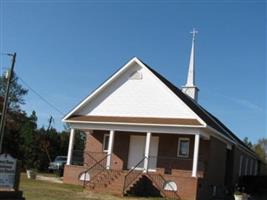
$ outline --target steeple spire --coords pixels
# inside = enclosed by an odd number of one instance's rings
[[[188,73],[186,85],[182,87],[182,91],[196,101],[197,101],[198,93],[198,89],[195,84],[195,62],[194,58],[195,46],[195,38],[198,31],[194,30],[196,29],[194,27],[192,32],[190,32],[192,35],[192,45],[190,57]]]

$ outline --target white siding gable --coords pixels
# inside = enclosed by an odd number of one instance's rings
[[[109,84],[103,88],[101,92],[89,99],[86,103],[73,113],[75,115],[86,115],[109,116],[145,117],[177,118],[198,118],[196,114],[181,100],[149,70],[143,66],[134,61],[128,68]]]

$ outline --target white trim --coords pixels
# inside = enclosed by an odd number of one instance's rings
[[[240,155],[239,162],[239,176],[242,176],[242,168],[244,156],[242,155]]]
[[[70,132],[69,142],[68,151],[67,161],[66,165],[71,165],[72,158],[72,154],[75,140],[75,129],[72,128]]]
[[[111,135],[109,134],[104,134],[103,139],[102,151],[104,152],[108,152],[108,149],[105,150],[105,144],[107,139],[105,139]],[[109,139],[108,142],[109,144]]]
[[[200,138],[200,134],[198,133],[195,134],[194,150],[193,160],[192,173],[192,177],[197,177],[198,165],[199,148]]]
[[[252,157],[257,159],[257,156],[253,154],[254,153],[248,151],[247,149],[237,142],[231,140],[227,137],[225,136],[215,129],[209,126],[206,127],[213,132],[217,133],[219,135],[216,135],[212,133],[210,133],[212,136],[222,141],[228,145],[230,145],[229,147],[233,145],[231,144],[235,144],[237,148],[238,148],[244,152]]]
[[[108,146],[108,150],[107,155],[108,153],[107,159],[107,163],[106,167],[107,169],[111,169],[111,162],[113,149],[114,139],[114,134],[115,134],[114,130],[110,130],[110,133]]]
[[[221,137],[219,137],[213,134],[212,135],[218,139],[219,139],[227,144],[229,144],[225,141],[231,142],[230,143],[229,145],[233,144],[237,145],[235,146],[237,147],[245,152],[251,156],[255,158],[257,158],[257,156],[253,154],[253,153],[249,151],[238,142],[237,142],[234,140],[232,140],[227,137],[215,129],[211,127],[208,125],[207,124],[207,128],[216,133]],[[224,138],[226,141],[223,140]]]
[[[177,156],[177,157],[188,158],[190,155],[190,138],[184,137],[179,137],[178,140]],[[181,155],[180,152],[180,145],[181,141],[187,141],[189,145],[188,144],[187,155]]]
[[[137,62],[138,58],[135,57],[133,58],[119,70],[112,76],[107,80],[88,96],[79,104],[70,111],[62,120],[64,123],[67,118],[68,118],[76,111],[80,108],[92,98],[100,92],[109,84],[116,78],[125,70],[134,62]]]
[[[108,124],[98,124],[78,123],[69,123],[68,125],[72,128],[79,129],[104,130],[111,130],[133,132],[149,132],[165,134],[176,134],[193,135],[197,130],[199,133],[199,128],[181,127],[155,126],[145,126],[139,125],[141,126],[134,125],[130,125],[124,124],[126,125]],[[206,136],[204,135],[203,135],[204,138]],[[200,135],[202,136],[202,132]]]
[[[91,99],[96,95],[99,93],[108,85],[115,79],[119,77],[119,75],[125,71],[133,62],[137,63],[140,67],[144,68],[151,75],[158,80],[161,85],[173,96],[176,98],[179,98],[174,92],[169,89],[171,88],[169,88],[149,69],[136,57],[134,57],[125,65],[111,77],[99,87],[92,93],[86,98],[77,106],[62,119],[63,122],[67,122],[68,121],[67,118],[68,118],[75,112],[79,109]],[[205,121],[198,116],[184,101],[182,101],[194,115],[196,115],[197,118],[205,127],[206,125]]]
[[[214,132],[220,136],[220,137],[217,136],[213,134],[213,136],[227,144],[229,143],[232,144],[236,144],[236,142],[230,139],[218,131],[212,127],[208,125],[207,124],[207,128],[213,132]],[[225,140],[222,140],[223,139]]]
[[[205,128],[205,126],[203,125],[184,125],[168,124],[157,124],[141,123],[132,123],[126,122],[128,123],[120,122],[106,122],[102,121],[104,122],[87,121],[68,120],[64,121],[66,123],[75,123],[92,124],[103,124],[120,125],[134,125],[139,126],[137,125],[146,126],[158,126],[162,127],[160,126],[175,127],[188,127],[192,128],[190,127],[197,128]]]

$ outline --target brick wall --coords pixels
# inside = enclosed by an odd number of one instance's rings
[[[226,154],[226,144],[217,139],[213,137],[211,137],[209,143],[207,168],[206,168],[204,177],[201,179],[199,179],[198,199],[203,200],[211,198],[213,186],[216,186],[217,190],[223,188],[225,179]]]
[[[83,184],[83,182],[79,180],[79,178],[82,172],[84,172],[87,168],[82,166],[70,165],[65,165],[64,170],[63,182],[68,184],[81,185]]]
[[[159,137],[158,155],[158,160],[157,162],[158,168],[166,168],[167,166],[174,170],[176,169],[180,171],[176,173],[189,170],[191,174],[192,167],[192,163],[194,148],[194,136],[183,135],[165,134],[151,134]],[[113,169],[127,169],[129,149],[130,139],[131,134],[137,135],[141,135],[145,136],[145,133],[134,133],[120,132],[116,132],[115,134],[113,151],[112,158],[112,163]],[[109,134],[109,131],[94,131],[93,133],[87,134],[87,138],[85,147],[85,151],[94,152],[99,152],[100,158],[99,159],[103,158],[103,154],[100,154],[103,150],[103,142],[104,134]],[[180,137],[184,138],[186,137],[190,139],[190,150],[188,158],[181,158],[177,159],[178,141]],[[200,148],[199,159],[203,161],[207,159],[207,148],[206,146],[207,142],[201,139],[200,144]],[[203,166],[200,166],[200,170],[203,170]]]
[[[197,196],[196,191],[197,191],[198,183],[198,178],[189,177],[185,177],[169,175],[163,175],[167,182],[168,181],[172,181],[176,183],[177,189],[177,193],[182,200],[196,200]]]
[[[192,178],[192,163],[194,148],[194,136],[183,135],[165,134],[152,134],[152,136],[159,136],[158,157],[159,155],[157,172],[162,174],[166,180],[173,180],[176,184],[178,188],[178,192],[183,200],[195,200],[197,191],[198,183],[198,178]],[[114,145],[113,149],[112,162],[112,169],[122,170],[123,169],[127,169],[130,138],[130,134],[146,136],[146,133],[135,133],[119,132],[115,132]],[[104,135],[110,133],[107,131],[101,131],[97,130],[87,134],[87,138],[85,146],[85,151],[90,152],[99,152],[95,155],[100,155],[104,158],[105,152],[103,155],[103,143]],[[85,167],[71,166],[66,166],[64,174],[64,182],[67,183],[77,184],[81,184],[77,177],[78,177]],[[179,137],[186,137],[190,139],[190,150],[188,158],[183,158],[177,159],[178,143]],[[209,157],[208,151],[210,147],[209,141],[205,141],[201,139],[200,142],[200,147],[199,158],[206,161]],[[165,157],[174,158],[171,164],[171,174],[166,174],[168,171],[167,166],[170,166],[170,160],[162,159]],[[201,167],[199,167],[198,177],[203,177],[203,165],[201,169]],[[213,144],[213,148],[215,148],[217,144]],[[87,162],[86,157],[85,158],[85,162]],[[100,158],[96,158],[99,160]]]
[[[234,185],[238,181],[240,166],[241,168],[241,176],[248,175],[255,175],[255,172],[256,162],[255,158],[254,158],[244,151],[236,147],[234,148],[233,149],[234,155],[233,172],[233,179],[232,184]],[[242,163],[240,163],[241,161],[240,157],[243,156]],[[248,164],[245,163],[247,162],[247,161],[248,158]],[[246,169],[246,164],[247,165],[247,172]],[[252,174],[249,173],[252,172]]]
[[[117,132],[115,133],[112,159],[112,168],[115,169],[120,170],[125,169],[127,168],[128,156],[129,145],[130,137],[130,133],[124,132]],[[94,156],[96,156],[96,160],[99,160],[103,158],[106,154],[103,150],[103,144],[104,136],[105,134],[109,134],[109,131],[106,131],[96,130],[91,133],[88,133],[87,136],[85,148],[85,151],[94,153],[90,153]],[[90,162],[90,159],[86,159],[87,157],[85,156],[85,163]]]

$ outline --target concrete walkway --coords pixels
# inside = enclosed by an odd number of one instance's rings
[[[62,178],[58,177],[50,177],[41,175],[37,175],[36,178],[36,180],[47,181],[47,182],[58,183],[63,183]]]

